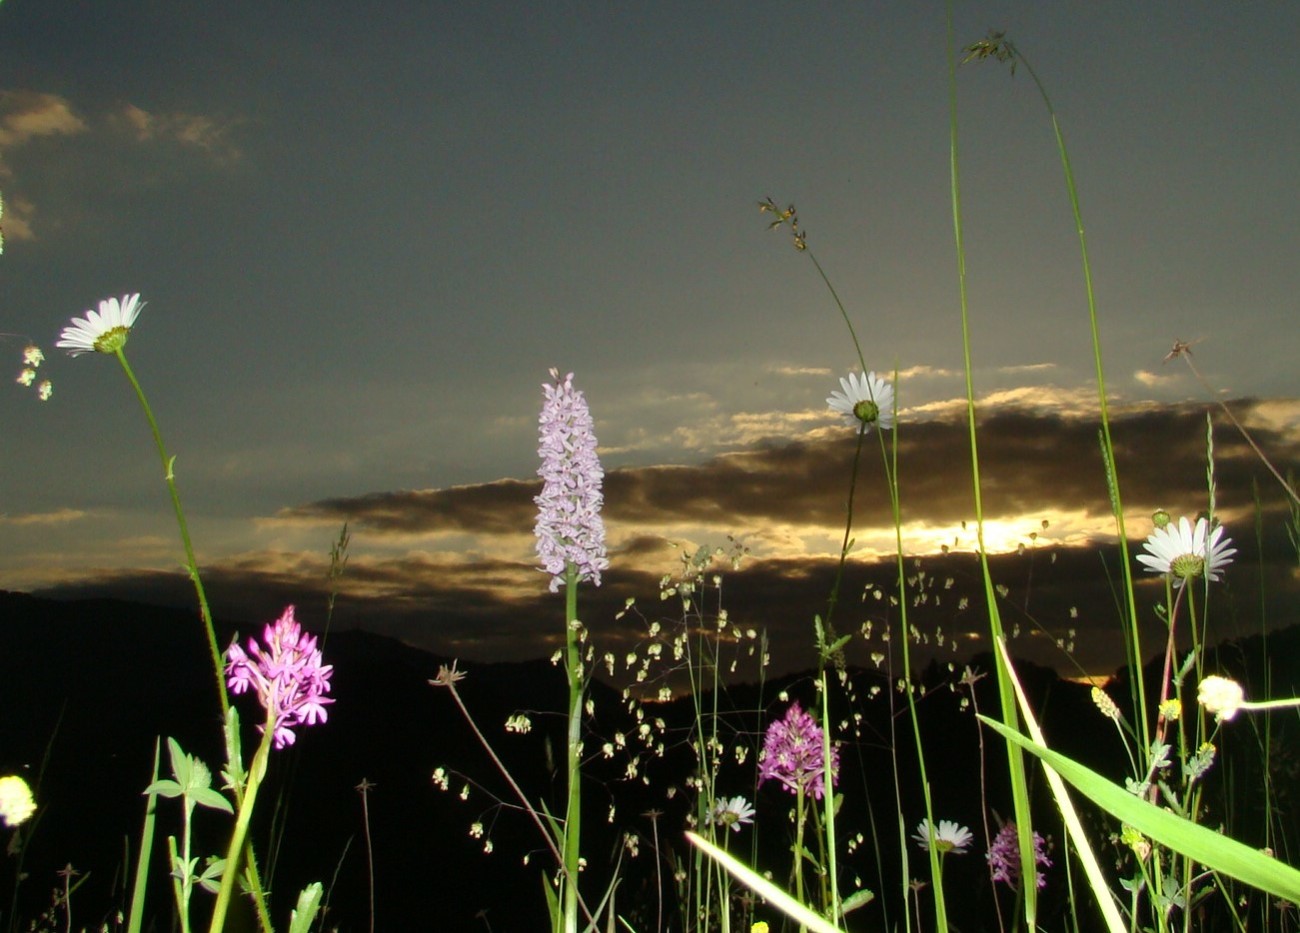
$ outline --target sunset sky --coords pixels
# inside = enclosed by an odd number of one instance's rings
[[[824,401],[857,360],[841,316],[811,261],[756,208],[764,196],[796,205],[812,251],[844,302],[872,369],[898,373],[903,550],[938,577],[921,623],[982,646],[952,214],[944,8],[941,4],[445,4],[81,3],[58,0],[0,2],[0,333],[11,379],[0,395],[0,587],[62,597],[105,595],[192,606],[173,517],[147,424],[118,365],[99,354],[71,359],[53,346],[62,327],[106,296],[140,292],[147,303],[126,347],[170,450],[214,611],[235,621],[272,619],[289,600],[319,614],[329,547],[345,520],[354,534],[336,619],[469,659],[504,660],[547,654],[562,631],[533,554],[537,414],[549,368],[573,371],[592,408],[605,466],[611,571],[601,591],[584,594],[587,624],[620,645],[638,638],[636,622],[613,614],[634,596],[648,619],[662,613],[657,584],[685,549],[734,537],[750,550],[723,597],[738,625],[769,630],[785,664],[805,661],[812,613],[822,612],[840,543],[855,442]],[[1157,505],[1191,514],[1205,507],[1205,413],[1215,413],[1219,513],[1242,552],[1218,604],[1220,633],[1258,630],[1261,571],[1270,605],[1299,589],[1280,491],[1216,406],[1225,400],[1282,470],[1300,461],[1300,262],[1298,4],[1253,5],[993,2],[957,4],[957,47],[1005,29],[1047,85],[1067,137],[1087,229],[1130,538],[1141,540]],[[1063,665],[1052,644],[1075,629],[1079,666],[1104,672],[1119,662],[1114,606],[1099,550],[1115,535],[1097,448],[1097,393],[1078,247],[1049,118],[1029,74],[987,61],[958,69],[962,185],[988,543],[1029,656]],[[874,434],[857,482],[856,551],[840,612],[845,627],[897,620],[871,588],[893,586],[894,533]],[[29,342],[43,348],[50,401],[13,382]],[[1192,343],[1203,387],[1182,360],[1161,362],[1176,337]],[[1262,556],[1254,535],[1254,481],[1265,510]]]

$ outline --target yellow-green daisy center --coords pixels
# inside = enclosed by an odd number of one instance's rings
[[[877,421],[879,417],[879,408],[873,401],[867,400],[863,400],[856,403],[853,408],[853,414],[857,419],[865,424],[871,424]]]
[[[94,348],[98,352],[111,354],[117,352],[126,344],[130,331],[128,327],[118,325],[106,331],[95,340]]]

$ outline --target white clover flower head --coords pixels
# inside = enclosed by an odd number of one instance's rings
[[[974,838],[968,828],[950,820],[940,820],[937,829],[933,827],[928,818],[919,822],[916,834],[912,837],[925,852],[929,850],[931,835],[933,835],[936,852],[941,855],[951,854],[963,854]]]
[[[756,811],[743,796],[736,796],[731,798],[722,797],[715,802],[710,815],[711,821],[716,825],[722,827],[729,827],[735,832],[740,832],[741,824],[751,824]]]
[[[829,407],[844,416],[847,421],[864,432],[875,426],[883,430],[894,427],[894,394],[892,386],[872,372],[864,374],[850,373],[848,377],[839,379],[843,391],[835,391],[827,400]]]
[[[71,324],[64,329],[56,346],[67,350],[72,357],[89,352],[115,353],[125,345],[131,329],[143,305],[140,301],[140,295],[136,293],[118,298],[108,298],[100,301],[98,312],[92,310],[85,312],[84,318],[73,318]]]
[[[36,807],[30,788],[22,777],[13,775],[0,777],[0,818],[7,827],[14,827],[26,821],[33,813]]]
[[[1237,552],[1231,545],[1231,539],[1224,537],[1224,527],[1218,524],[1210,531],[1208,519],[1198,518],[1194,527],[1186,517],[1181,517],[1176,525],[1171,522],[1152,531],[1143,546],[1148,553],[1136,555],[1148,572],[1166,574],[1174,578],[1174,585],[1180,587],[1187,581],[1202,576],[1216,583],[1220,578],[1220,572]]]
[[[1219,722],[1233,719],[1244,702],[1244,690],[1235,680],[1212,674],[1202,679],[1198,687],[1198,702],[1208,712],[1214,714]]]

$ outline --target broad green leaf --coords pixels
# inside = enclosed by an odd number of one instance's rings
[[[209,787],[194,790],[191,796],[194,801],[201,806],[219,810],[233,815],[233,808],[229,801],[216,790]]]
[[[772,883],[744,865],[728,853],[688,830],[685,835],[689,841],[720,865],[741,883],[798,923],[817,933],[843,933],[839,929],[812,910],[799,902]]]
[[[323,890],[321,882],[314,882],[303,889],[299,896],[295,909],[291,912],[289,933],[308,933],[319,909]]]
[[[169,798],[174,798],[182,795],[183,791],[182,786],[175,781],[168,779],[160,779],[147,786],[143,793],[145,795],[157,795]]]
[[[1229,837],[1166,811],[1132,795],[1088,768],[1017,733],[998,722],[981,717],[984,722],[1008,740],[1036,756],[1055,770],[1081,793],[1117,819],[1163,845],[1185,855],[1209,868],[1230,876],[1272,895],[1294,903],[1300,903],[1300,871]]]

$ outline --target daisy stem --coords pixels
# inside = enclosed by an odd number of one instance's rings
[[[215,675],[223,722],[229,710],[229,700],[223,676],[224,669],[204,588],[199,573],[173,471],[174,457],[168,456],[157,422],[145,395],[122,349],[118,348],[115,354],[135,392],[147,419],[158,451],[178,524],[187,562],[187,571],[194,586],[199,604],[201,618],[204,624]]]
[[[224,668],[204,587],[201,579],[174,475],[174,457],[169,457],[157,422],[143,390],[125,356],[123,349],[119,347],[114,352],[136,394],[149,424],[162,465],[186,557],[187,572],[194,586],[206,635],[216,681],[217,691],[222,713],[221,721],[225,722],[231,707],[224,679]],[[245,853],[253,895],[262,929],[268,931],[272,929],[251,840],[247,844]],[[242,795],[237,791],[238,802],[242,805]]]

